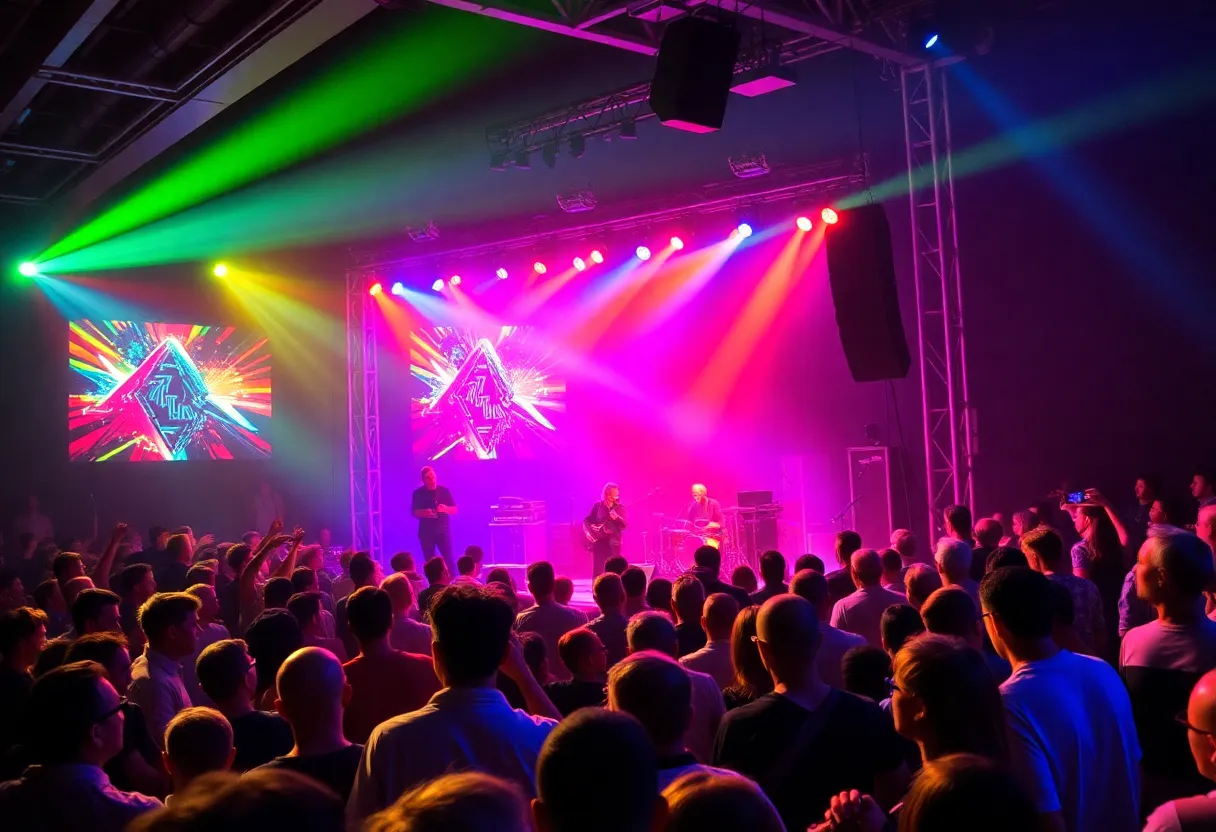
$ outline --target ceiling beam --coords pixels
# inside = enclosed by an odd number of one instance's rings
[[[924,58],[911,55],[900,50],[840,31],[821,21],[799,12],[776,8],[771,5],[755,3],[739,7],[737,11],[739,15],[762,21],[771,25],[814,36],[828,42],[904,66],[914,66],[924,63]]]
[[[643,55],[654,56],[658,51],[657,45],[643,40],[620,34],[591,31],[557,19],[538,16],[536,13],[503,3],[492,5],[466,0],[429,0],[439,5],[578,39],[610,46]]]

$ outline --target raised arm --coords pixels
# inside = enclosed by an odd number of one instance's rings
[[[256,598],[256,577],[272,548],[277,545],[281,545],[280,533],[283,525],[281,520],[276,519],[242,570],[238,578],[238,593],[241,604],[245,604]]]
[[[303,529],[297,526],[293,531],[291,538],[291,544],[288,554],[282,563],[276,568],[271,577],[285,577],[289,578],[296,567],[297,556],[305,533]]]
[[[527,711],[533,715],[558,720],[562,719],[562,715],[553,704],[527,665],[523,655],[522,647],[518,635],[512,632],[504,661],[500,667],[501,671],[516,683],[524,699]]]
[[[94,586],[101,589],[110,589],[109,580],[117,550],[125,536],[128,528],[127,524],[119,522],[113,529],[107,546],[95,567],[91,576]]]

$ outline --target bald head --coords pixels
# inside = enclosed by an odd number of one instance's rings
[[[64,583],[62,589],[62,593],[66,605],[70,609],[74,602],[81,592],[94,587],[93,581],[88,576],[77,576]]]
[[[850,569],[855,583],[860,587],[876,586],[880,585],[882,577],[882,566],[880,553],[873,549],[860,549],[852,554],[850,561]]]
[[[817,616],[811,604],[798,595],[784,594],[768,599],[757,614],[757,634],[762,660],[777,683],[800,684],[813,668],[821,640]]]
[[[997,519],[989,517],[981,519],[976,523],[974,531],[975,537],[980,546],[989,549],[993,549],[1000,545],[1000,541],[1004,534],[1003,526]]]
[[[1193,688],[1188,702],[1187,719],[1189,725],[1201,731],[1216,732],[1216,670],[1212,670],[1203,675]],[[1209,780],[1216,780],[1216,765],[1213,761],[1216,756],[1216,736],[1187,731],[1191,750],[1199,771]]]
[[[342,664],[333,653],[318,647],[306,647],[293,652],[281,665],[276,678],[278,696],[276,707],[294,727],[299,723],[314,725],[323,720],[332,719],[336,712],[339,722],[348,691]]]
[[[702,625],[710,641],[722,641],[729,642],[734,623],[739,611],[738,602],[731,596],[724,593],[712,593],[706,600],[703,608]]]

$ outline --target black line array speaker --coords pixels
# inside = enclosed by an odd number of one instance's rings
[[[649,104],[664,125],[699,133],[715,131],[722,127],[740,43],[740,33],[734,26],[696,17],[686,17],[671,22],[664,31],[651,88]]]
[[[838,211],[838,223],[827,226],[825,237],[830,283],[841,342],[851,374],[857,382],[905,378],[910,368],[911,359],[901,317],[896,285],[889,225],[882,206],[876,204]]]

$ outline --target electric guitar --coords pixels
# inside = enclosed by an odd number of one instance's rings
[[[584,520],[583,525],[584,534],[589,548],[602,541],[611,537],[616,533],[616,529],[612,525],[616,521],[610,520],[599,523],[590,523]],[[622,504],[617,503],[609,510],[612,511],[617,506]]]

